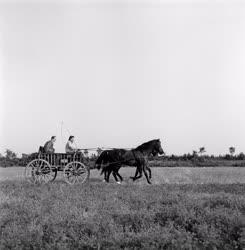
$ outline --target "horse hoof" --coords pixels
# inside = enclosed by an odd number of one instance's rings
[[[134,177],[130,177],[130,180],[131,178],[134,182],[135,178]]]
[[[122,183],[118,181],[115,183],[120,184]]]
[[[102,182],[106,182],[107,181],[103,179]]]

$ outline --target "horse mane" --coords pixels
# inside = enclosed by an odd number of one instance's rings
[[[147,148],[148,148],[149,144],[153,144],[152,143],[157,141],[160,139],[153,139],[155,140],[151,140],[147,142],[146,142],[135,148],[135,150],[141,151]]]

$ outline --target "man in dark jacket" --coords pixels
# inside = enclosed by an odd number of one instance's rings
[[[55,140],[56,142],[56,138],[57,137],[53,136],[52,135],[51,140],[47,141],[44,146],[44,152],[47,153],[54,153],[55,151],[54,146]]]

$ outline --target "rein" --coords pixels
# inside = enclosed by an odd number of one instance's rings
[[[85,151],[83,150],[94,151],[100,149],[103,151],[107,150],[120,149],[128,150],[132,150],[132,148],[117,148],[103,147],[99,147],[95,148],[78,148],[78,150],[82,150]]]

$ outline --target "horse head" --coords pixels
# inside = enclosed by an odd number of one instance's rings
[[[158,154],[163,155],[161,154],[165,154],[162,148],[160,139],[156,139],[158,140],[155,140],[154,146],[152,152],[153,156],[156,156]]]

